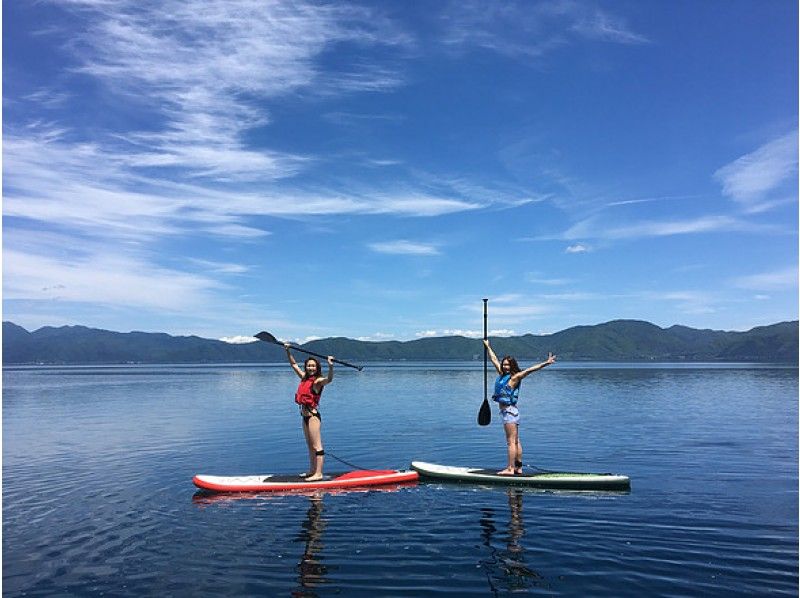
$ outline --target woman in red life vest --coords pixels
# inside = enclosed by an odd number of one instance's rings
[[[315,481],[323,478],[323,472],[324,452],[321,437],[321,417],[318,408],[324,386],[330,383],[333,379],[333,356],[327,356],[328,370],[327,377],[321,375],[321,367],[319,362],[316,358],[310,357],[304,363],[304,370],[300,369],[290,351],[289,343],[284,343],[290,365],[301,380],[295,396],[295,401],[299,406],[303,422],[303,430],[308,449],[310,466],[308,473],[302,475],[309,481]]]

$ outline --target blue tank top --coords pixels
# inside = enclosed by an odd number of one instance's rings
[[[498,376],[495,382],[495,388],[492,397],[493,400],[504,406],[515,405],[517,404],[521,382],[517,387],[512,389],[508,384],[512,374],[506,374],[501,376]]]

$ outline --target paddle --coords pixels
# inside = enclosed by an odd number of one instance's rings
[[[255,335],[259,340],[275,344],[280,346],[284,346],[284,343],[277,340],[273,335],[266,331],[262,331]],[[309,351],[293,345],[289,345],[290,348],[300,352],[324,359],[327,359],[327,356]],[[358,366],[336,359],[332,360],[336,363],[362,371],[364,366]]]
[[[481,426],[485,426],[491,423],[491,408],[488,399],[487,391],[488,377],[487,363],[488,353],[488,348],[484,344],[484,399],[479,410],[478,419],[478,424]],[[488,333],[487,318],[488,320],[487,309],[488,299],[483,299],[484,331],[484,340],[488,339]]]

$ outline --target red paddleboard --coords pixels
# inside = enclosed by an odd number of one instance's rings
[[[348,488],[385,485],[418,480],[418,472],[411,470],[357,470],[344,473],[327,474],[321,480],[309,481],[298,475],[277,475],[269,474],[245,476],[218,476],[199,474],[194,476],[193,481],[194,485],[201,489],[218,492],[256,492]]]

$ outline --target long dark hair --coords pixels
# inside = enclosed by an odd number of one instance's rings
[[[504,361],[508,361],[510,366],[510,373],[512,376],[517,373],[521,371],[521,369],[517,362],[515,358],[509,355],[505,355],[500,362],[501,364],[501,371],[502,369],[502,365]]]
[[[309,362],[314,362],[317,367],[315,377],[318,377],[322,375],[322,369],[319,360],[313,357],[310,357],[304,361],[304,372],[303,379],[309,379],[310,375],[307,369]]]

